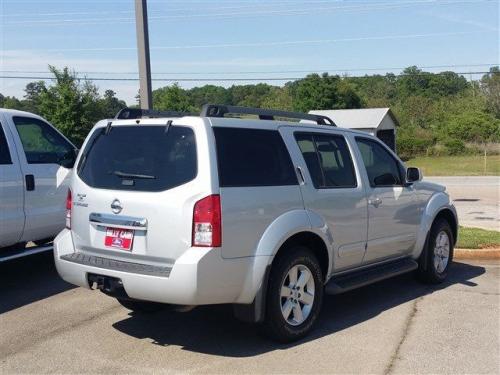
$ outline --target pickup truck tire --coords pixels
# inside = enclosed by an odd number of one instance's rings
[[[123,307],[134,312],[141,313],[151,313],[159,311],[166,307],[165,305],[158,303],[146,301],[117,298],[117,300]]]
[[[420,256],[418,273],[419,279],[426,283],[437,284],[443,282],[446,278],[453,258],[454,242],[453,233],[450,224],[444,219],[437,219],[432,225],[426,247]]]
[[[306,336],[311,329],[318,317],[321,309],[323,296],[323,276],[319,262],[311,250],[303,246],[294,246],[283,250],[283,254],[279,254],[272,267],[268,286],[266,302],[266,316],[261,328],[268,337],[280,342],[291,342]]]

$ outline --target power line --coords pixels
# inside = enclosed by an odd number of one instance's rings
[[[291,4],[292,5],[298,5],[301,3],[310,5],[315,4],[338,2],[343,0],[312,0],[304,2],[292,1],[273,1],[272,3],[262,2],[241,2],[247,5],[217,6],[209,6],[207,9],[211,11],[215,10],[238,9],[245,9],[259,7],[268,8]],[[76,16],[86,15],[129,14],[133,14],[134,10],[117,11],[119,10],[111,10],[107,11],[93,11],[71,12],[33,13],[32,11],[31,16],[42,17]],[[185,11],[199,11],[200,7],[199,6],[195,8],[168,8],[164,10],[150,10],[148,14],[155,14],[168,12]],[[26,13],[3,14],[3,18],[20,17],[26,17]],[[360,0],[361,3],[370,3],[370,0]],[[200,1],[196,2],[190,2],[193,3],[200,3],[206,6],[206,2]],[[24,22],[31,22],[32,20],[25,20]],[[39,20],[33,20],[33,21],[37,22]],[[385,0],[377,0],[380,1],[387,1]]]
[[[361,41],[411,39],[431,37],[454,36],[478,34],[497,32],[499,30],[478,30],[476,31],[446,32],[438,33],[407,34],[357,37],[330,39],[302,40],[262,42],[234,43],[212,44],[181,45],[173,46],[156,46],[150,47],[150,50],[178,50],[201,49],[228,48],[254,48],[265,47],[288,46],[300,45],[321,44],[327,44],[343,42],[352,42]],[[95,48],[81,48],[59,49],[44,49],[43,52],[96,52],[100,51],[104,52],[115,51],[135,51],[136,47],[97,47]],[[39,51],[35,49],[19,49],[15,51]]]
[[[321,7],[313,7],[290,9],[268,10],[255,10],[247,12],[233,12],[211,13],[207,12],[191,14],[178,14],[162,16],[152,16],[149,20],[158,20],[167,19],[171,20],[195,18],[224,18],[266,16],[271,16],[276,15],[285,16],[302,15],[312,13],[334,11],[346,11],[344,12],[375,10],[394,9],[418,5],[439,5],[476,4],[479,2],[489,2],[497,0],[458,0],[454,1],[448,0],[439,1],[435,0],[408,0],[408,1],[377,3],[370,5],[365,4],[359,5],[337,6]],[[12,21],[4,22],[3,26],[18,25],[34,26],[39,25],[53,26],[72,25],[80,25],[103,24],[108,25],[112,24],[131,23],[135,22],[133,18],[94,18],[78,19],[80,18],[57,20],[32,20]]]
[[[213,78],[215,77],[207,78],[185,78],[173,77],[171,78],[152,78],[152,81],[161,82],[217,82],[258,81],[293,81],[302,79],[306,77],[262,77],[258,78],[254,77],[248,78],[225,78],[221,77]],[[37,76],[8,76],[0,75],[0,79],[46,80],[53,80],[55,77]],[[139,81],[139,78],[122,78],[90,77],[80,78],[82,79],[92,81]],[[424,72],[419,73],[407,73],[393,74],[397,77],[406,76],[418,76],[431,74],[434,75],[440,75],[447,74],[444,72],[436,73]],[[483,71],[473,71],[469,72],[453,72],[459,75],[497,74],[497,72]],[[348,76],[348,78],[364,78],[367,76]]]
[[[214,71],[202,72],[198,71],[186,72],[177,71],[163,72],[152,72],[152,75],[163,75],[167,74],[176,75],[205,75],[218,74],[225,75],[248,74],[278,74],[301,73],[312,73],[335,72],[343,73],[348,72],[379,71],[402,70],[407,68],[408,66],[403,67],[388,67],[366,68],[320,68],[304,70],[284,70],[262,71],[234,71],[230,72],[226,71]],[[420,69],[425,69],[477,67],[487,67],[498,66],[500,63],[482,63],[484,64],[436,65],[416,66]],[[138,71],[130,72],[93,71],[79,71],[74,73],[78,75],[86,74],[109,75],[131,75],[138,74]],[[0,73],[34,74],[45,74],[50,72],[46,70],[42,71],[5,70],[0,70]]]

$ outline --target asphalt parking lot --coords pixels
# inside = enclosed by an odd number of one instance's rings
[[[457,209],[460,223],[460,225],[500,231],[500,176],[464,176],[434,177],[430,176],[423,179],[445,185]]]
[[[291,345],[280,345],[266,340],[257,335],[254,327],[234,320],[229,306],[202,307],[187,313],[162,312],[149,315],[134,315],[103,294],[73,287],[59,279],[52,264],[51,253],[0,265],[0,373],[193,373],[450,373],[500,373],[500,320],[500,262],[455,263],[448,282],[438,287],[425,286],[415,281],[412,275],[406,275],[339,296],[326,298],[319,324],[313,334],[305,340]]]

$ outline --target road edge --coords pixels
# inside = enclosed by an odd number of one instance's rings
[[[486,249],[467,249],[456,248],[454,251],[454,259],[480,259],[491,260],[500,259],[500,248]]]

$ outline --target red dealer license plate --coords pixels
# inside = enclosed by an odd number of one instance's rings
[[[106,231],[105,242],[105,246],[115,248],[122,250],[130,251],[132,244],[134,235],[133,230],[126,229],[112,228],[107,228]]]

